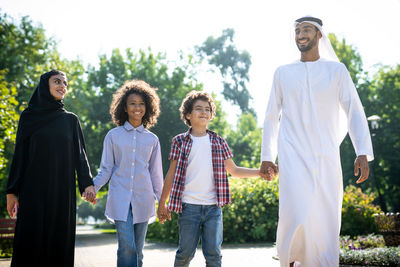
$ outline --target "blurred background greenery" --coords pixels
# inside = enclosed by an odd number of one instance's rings
[[[223,87],[222,97],[241,111],[236,121],[228,121],[227,112],[222,109],[221,103],[217,99],[217,116],[209,127],[224,137],[232,149],[235,162],[239,165],[249,167],[259,167],[259,161],[262,129],[257,125],[257,115],[251,105],[251,96],[247,88],[252,57],[246,50],[238,50],[234,41],[235,29],[226,29],[217,37],[211,36],[194,48],[192,54],[182,54],[172,63],[165,54],[152,52],[151,48],[136,51],[113,49],[109,55],[103,54],[99,56],[97,64],[84,66],[80,59],[66,59],[57,51],[57,44],[52,37],[47,37],[44,28],[27,17],[16,20],[0,10],[0,192],[1,196],[0,211],[6,216],[5,189],[15,141],[16,130],[20,113],[26,106],[41,74],[51,69],[59,69],[66,72],[69,80],[68,93],[65,100],[65,107],[79,116],[86,140],[89,159],[93,175],[97,174],[100,162],[103,140],[108,130],[114,127],[108,112],[113,92],[129,79],[141,79],[158,88],[162,112],[157,125],[151,129],[161,140],[164,173],[167,171],[170,142],[173,136],[188,129],[179,118],[178,108],[185,94],[191,90],[201,90],[205,89],[198,76],[199,66],[205,64],[218,73]],[[349,137],[342,143],[341,152],[344,180],[346,191],[343,204],[342,233],[354,235],[376,232],[372,214],[379,211],[400,211],[400,110],[400,65],[390,66],[378,66],[373,74],[363,70],[362,57],[355,47],[331,33],[329,37],[340,60],[346,65],[357,88],[368,117],[375,115],[370,122],[375,125],[371,129],[375,158],[371,165],[371,176],[365,183],[355,186],[353,164],[355,156]],[[259,179],[231,180],[233,204],[224,208],[224,231],[225,241],[240,242],[274,240],[277,225],[278,181],[267,183]],[[176,241],[176,222],[170,222],[162,227],[157,223],[150,225],[148,238]],[[99,220],[104,219],[104,199],[95,208],[79,201],[78,212],[82,222],[90,216]],[[108,188],[104,186],[100,195],[105,197]]]

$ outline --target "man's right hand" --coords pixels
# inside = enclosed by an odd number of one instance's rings
[[[275,177],[277,176],[279,172],[278,169],[277,165],[275,163],[268,161],[263,161],[261,164],[260,169],[260,173],[263,179],[270,181]]]

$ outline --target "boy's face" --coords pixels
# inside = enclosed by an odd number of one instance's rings
[[[186,115],[186,117],[191,123],[192,127],[207,127],[207,126],[211,119],[211,108],[208,102],[200,99],[194,102],[192,111]]]

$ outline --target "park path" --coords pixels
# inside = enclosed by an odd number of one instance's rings
[[[90,226],[77,226],[77,231],[75,253],[75,267],[116,267],[116,261],[117,241],[115,234],[101,234],[99,230],[94,229]],[[223,245],[222,250],[223,255],[222,262],[222,266],[231,267],[278,267],[280,263],[272,258],[276,254],[276,250],[273,244],[267,243],[263,244],[229,245]],[[146,242],[144,249],[144,267],[168,267],[173,266],[174,258],[177,245],[151,242]],[[200,247],[198,248],[194,258],[189,267],[205,267],[205,261]],[[10,266],[10,260],[0,260],[0,267]]]

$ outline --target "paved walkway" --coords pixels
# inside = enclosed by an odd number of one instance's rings
[[[115,234],[102,234],[97,230],[92,229],[90,226],[78,226],[77,230],[75,254],[75,267],[116,267],[116,262],[117,241]],[[223,245],[222,249],[223,257],[222,261],[224,266],[231,267],[240,267],[244,266],[253,267],[278,267],[280,263],[272,258],[276,253],[275,247],[271,244],[257,244],[253,245],[248,244],[244,245]],[[166,267],[173,266],[174,258],[176,249],[176,245],[166,244],[160,243],[146,242],[144,249],[144,267]],[[202,248],[198,248],[194,258],[189,267],[205,267],[205,261],[201,249]],[[0,267],[6,266],[10,266],[10,260],[4,260],[0,262]]]

